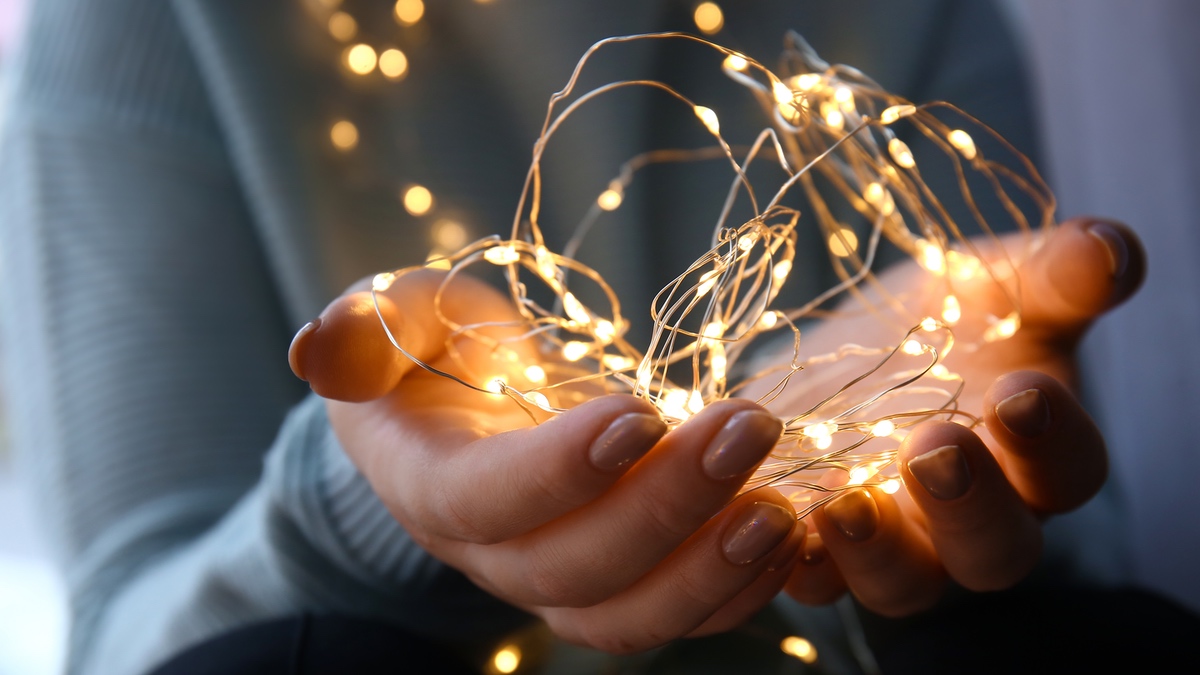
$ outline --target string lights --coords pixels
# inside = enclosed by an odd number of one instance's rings
[[[1052,227],[1055,201],[1031,163],[990,129],[948,103],[914,104],[886,91],[854,68],[823,62],[799,35],[789,34],[780,74],[746,55],[688,34],[667,33],[611,38],[597,43],[583,56],[565,87],[551,98],[509,238],[489,237],[435,257],[430,264],[449,270],[445,284],[475,264],[499,267],[518,320],[504,324],[460,325],[436,306],[435,314],[450,329],[449,352],[454,356],[462,339],[485,346],[493,363],[484,373],[459,357],[453,374],[415,360],[421,367],[488,395],[508,397],[538,420],[605,393],[629,392],[653,403],[670,425],[678,425],[713,402],[733,396],[750,397],[779,414],[786,427],[777,448],[745,488],[773,485],[791,497],[801,517],[851,486],[870,486],[892,494],[900,488],[894,465],[898,444],[916,424],[936,417],[976,425],[978,418],[958,407],[964,381],[944,363],[950,352],[1009,338],[1021,328],[1015,268],[1039,240],[1032,234]],[[587,223],[621,207],[624,194],[640,169],[650,164],[716,157],[728,164],[731,180],[723,210],[715,216],[710,248],[656,295],[649,312],[653,325],[649,344],[640,349],[625,339],[630,325],[613,290],[596,270],[546,247],[538,222],[542,192],[542,156],[549,142],[574,111],[596,97],[623,87],[650,87],[674,98],[714,140],[711,147],[692,150],[653,150],[628,161],[593,204]],[[742,85],[763,109],[765,124],[751,146],[735,149],[724,139],[717,111],[692,101],[667,83],[644,80],[616,81],[575,96],[576,81],[594,53],[644,39],[698,42],[715,52],[714,69]],[[815,228],[839,283],[792,307],[777,307],[777,296],[795,270],[798,231]],[[899,294],[872,266],[885,245],[914,258],[923,277]],[[956,195],[937,195],[921,179],[922,156],[897,134],[900,127],[959,176]],[[821,344],[821,323],[836,321],[872,327],[856,334],[889,336],[881,344]],[[972,182],[987,184],[1009,222],[993,224],[983,217]],[[781,178],[766,191],[751,182],[747,169],[756,162],[778,166]],[[790,344],[783,357],[763,366],[748,348],[765,340]],[[963,205],[983,240],[968,238],[946,205],[951,197]],[[1020,251],[1006,251],[993,233],[996,228],[1027,233]],[[419,265],[376,275],[372,292],[382,292]],[[986,135],[1006,156],[985,158],[971,134]],[[751,209],[754,215],[740,224],[729,220],[738,203]],[[405,192],[404,205],[418,207],[423,198],[416,185]],[[581,284],[604,301],[590,306],[581,301]],[[536,286],[554,300],[550,305],[534,300]],[[989,299],[975,307],[961,301],[967,295]],[[387,331],[392,344],[410,357],[400,338]],[[805,211],[792,205],[794,196],[808,202]]]

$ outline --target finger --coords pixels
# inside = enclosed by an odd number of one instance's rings
[[[813,606],[830,604],[842,596],[847,590],[846,583],[818,533],[814,531],[807,535],[802,556],[793,569],[785,587],[788,594],[802,604]]]
[[[916,524],[904,517],[894,499],[881,491],[857,487],[844,493],[812,514],[823,541],[851,591],[865,607],[885,616],[904,616],[930,607],[944,591],[945,573],[928,538]]]
[[[329,399],[358,402],[377,399],[387,394],[415,364],[388,340],[388,331],[405,351],[424,362],[433,361],[444,348],[451,329],[437,314],[463,324],[513,320],[516,315],[498,292],[483,282],[465,275],[455,276],[451,281],[443,271],[417,270],[397,277],[387,289],[372,296],[370,280],[361,280],[328,305],[317,319],[300,328],[289,349],[289,362],[295,374],[309,383],[315,393]],[[385,332],[381,317],[388,327]]]
[[[1063,222],[1021,270],[1022,323],[1024,327],[1036,330],[1050,330],[1074,336],[1081,333],[1093,319],[1129,298],[1144,280],[1146,265],[1144,249],[1135,234],[1126,225],[1097,219],[1078,218]]]
[[[702,527],[734,497],[742,484],[778,441],[783,426],[778,419],[747,400],[730,400],[712,404],[664,437],[626,476],[585,508],[578,509],[516,540],[476,553],[487,557],[493,585],[524,593],[517,599],[524,605],[589,606],[618,593],[651,570]]]
[[[567,639],[613,653],[632,653],[651,648],[694,631],[759,580],[775,555],[788,545],[796,526],[795,514],[787,500],[773,490],[761,489],[742,495],[727,509],[703,527],[670,557],[628,589],[600,604],[585,608],[552,608],[539,612],[555,631]],[[776,580],[780,583],[786,575],[780,574]]]
[[[668,429],[652,404],[642,399],[623,394],[596,398],[537,426],[490,435],[466,444],[452,430],[471,425],[468,419],[439,424],[436,411],[423,411],[421,420],[402,427],[429,430],[429,434],[399,441],[430,448],[424,467],[410,466],[411,456],[404,453],[382,453],[371,474],[392,481],[376,487],[382,494],[397,495],[402,503],[401,521],[430,535],[475,544],[491,544],[515,538],[594,500],[658,442]]]
[[[984,442],[965,426],[947,422],[921,424],[902,444],[900,451],[901,474],[912,498],[925,515],[928,535],[946,570],[958,583],[971,590],[982,591],[1007,588],[1024,578],[1038,561],[1042,543],[1040,523],[1011,485]]]
[[[1079,507],[1097,493],[1107,477],[1108,461],[1104,438],[1094,422],[1071,392],[1062,384],[1048,375],[1032,371],[1021,371],[998,377],[985,396],[984,418],[987,429],[1003,449],[1001,460],[1009,480],[1027,504],[1039,514],[1062,513]]]

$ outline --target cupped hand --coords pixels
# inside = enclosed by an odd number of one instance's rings
[[[786,587],[801,602],[822,603],[836,599],[847,586],[866,607],[884,615],[905,615],[930,606],[942,595],[947,577],[971,590],[1005,589],[1026,576],[1038,560],[1042,546],[1041,520],[1080,507],[1100,489],[1107,475],[1107,455],[1103,437],[1074,394],[1077,344],[1093,320],[1133,295],[1145,275],[1145,257],[1137,237],[1125,226],[1107,221],[1078,219],[1062,223],[1018,270],[1023,326],[1012,338],[984,345],[976,351],[956,350],[946,360],[947,367],[963,376],[966,386],[960,399],[960,409],[982,415],[985,424],[972,430],[949,422],[926,423],[916,428],[901,444],[899,462],[906,491],[893,496],[867,488],[850,490],[814,513],[804,562],[798,564]],[[846,331],[861,340],[863,327],[830,321],[813,340],[839,343]],[[995,286],[984,284],[958,293],[963,306],[992,302]],[[921,290],[914,264],[908,272],[899,271],[900,290]],[[941,294],[930,291],[931,306]]]
[[[487,592],[542,617],[557,634],[571,641],[614,652],[640,651],[684,635],[726,630],[753,614],[782,588],[801,550],[806,531],[787,500],[770,488],[737,496],[739,489],[778,440],[782,423],[749,401],[731,400],[712,405],[669,433],[653,406],[633,396],[614,395],[599,397],[536,425],[510,399],[474,391],[416,366],[387,343],[369,292],[350,290],[298,334],[289,353],[293,369],[327,399],[330,421],[344,448],[392,514],[428,552],[461,571]],[[401,276],[379,300],[380,311],[402,347],[424,362],[441,370],[478,377],[497,373],[496,351],[473,341],[455,340],[432,312],[433,299],[447,277],[431,270]],[[485,283],[460,275],[446,284],[440,305],[445,316],[457,322],[501,324],[513,318],[511,304]],[[531,346],[514,343],[521,362],[538,359]]]

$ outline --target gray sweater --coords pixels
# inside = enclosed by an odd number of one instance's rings
[[[611,35],[690,27],[684,2],[430,2],[420,30],[399,31],[389,18],[390,2],[361,3],[360,27],[370,40],[395,42],[410,56],[410,75],[402,82],[350,77],[337,70],[339,47],[297,1],[137,0],[37,0],[15,68],[0,152],[0,212],[7,395],[14,437],[69,583],[72,615],[70,673],[139,673],[185,646],[256,620],[322,609],[374,616],[437,639],[482,640],[524,619],[422,551],[390,517],[340,450],[319,401],[287,370],[286,351],[291,334],[350,282],[366,274],[419,261],[428,252],[430,223],[404,213],[396,193],[408,181],[431,186],[445,213],[467,224],[472,237],[506,230],[546,102],[590,42]],[[1025,93],[1011,41],[989,3],[945,0],[806,2],[761,1],[731,4],[720,41],[772,63],[786,28],[799,29],[830,61],[852,63],[912,100],[948,99],[975,113],[1025,150],[1033,146]],[[702,248],[726,174],[700,172],[685,179],[663,179],[628,199],[587,256],[638,307]],[[700,145],[704,140],[666,122],[664,101],[638,94],[603,101],[564,131],[547,161],[556,170],[543,219],[556,246],[624,160],[655,138],[659,145]],[[672,78],[699,101],[724,100],[728,87],[715,72],[700,76],[685,52],[638,46],[597,63],[597,82],[636,75]],[[358,125],[361,141],[353,152],[339,152],[327,141],[330,124],[345,117]],[[743,113],[722,111],[723,129]]]

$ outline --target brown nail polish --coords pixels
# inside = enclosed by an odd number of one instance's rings
[[[667,431],[667,425],[656,415],[636,413],[629,413],[616,418],[604,431],[599,434],[590,446],[588,456],[593,466],[603,471],[614,471],[628,466],[648,452]]]
[[[1110,273],[1115,278],[1121,277],[1128,267],[1129,251],[1126,242],[1117,229],[1107,222],[1096,222],[1087,227],[1087,233],[1101,242],[1109,256],[1110,262]]]
[[[806,537],[807,526],[803,521],[797,521],[785,544],[774,553],[767,565],[767,571],[775,571],[790,565],[795,562]]]
[[[749,410],[734,414],[712,440],[705,451],[702,461],[704,472],[716,480],[723,480],[744,474],[754,468],[774,446],[782,433],[783,425],[777,418],[765,412],[757,410]]]
[[[870,494],[866,490],[859,488],[845,493],[824,506],[824,511],[826,515],[848,540],[855,541],[864,541],[870,538],[876,531],[879,519],[878,508]]]
[[[1043,393],[1036,389],[1029,389],[1009,397],[996,404],[995,412],[1002,424],[1012,433],[1027,438],[1035,438],[1047,432],[1051,425],[1051,418],[1049,404]]]
[[[303,325],[294,336],[290,345],[288,355],[290,368],[297,377],[302,380],[307,381],[308,378],[304,375],[302,366],[304,345],[307,336],[316,331],[321,326],[321,320],[319,317]]]
[[[759,560],[774,550],[789,536],[796,522],[794,515],[785,508],[769,502],[755,502],[742,510],[740,519],[734,521],[725,533],[722,545],[725,556],[729,562],[738,565],[746,565]]]
[[[961,448],[955,445],[947,445],[910,459],[907,465],[909,470],[923,488],[934,498],[945,501],[956,499],[967,492],[971,484],[970,470]]]

